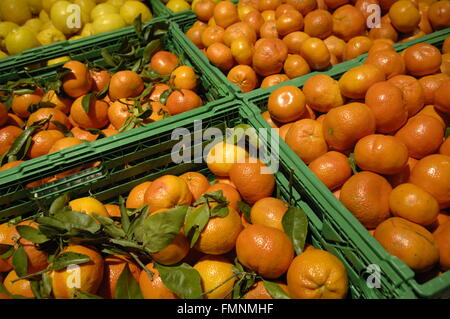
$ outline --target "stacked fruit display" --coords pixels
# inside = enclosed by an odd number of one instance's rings
[[[446,37],[441,50],[429,44],[423,43],[416,44],[399,53],[395,52],[390,45],[380,44],[372,47],[364,64],[348,70],[336,80],[324,74],[315,75],[306,80],[302,88],[291,86],[280,87],[272,92],[267,102],[268,111],[262,114],[272,127],[279,127],[280,136],[309,167],[312,171],[335,195],[350,212],[369,230],[387,251],[401,259],[418,274],[433,273],[449,270],[450,219],[448,210],[450,206],[450,78],[449,67],[450,37]]]
[[[348,279],[343,263],[330,253],[305,244],[308,223],[305,213],[299,208],[291,207],[282,200],[272,196],[277,185],[275,177],[264,163],[254,158],[250,159],[246,149],[220,141],[209,152],[207,161],[209,170],[216,174],[212,183],[200,172],[187,172],[179,176],[165,175],[154,180],[141,183],[131,189],[126,199],[119,199],[119,204],[104,204],[92,197],[84,197],[71,200],[65,195],[54,201],[50,208],[14,225],[0,224],[0,242],[3,248],[0,270],[5,276],[0,292],[2,298],[22,297],[31,298],[135,298],[158,299],[195,298],[217,299],[228,298],[259,299],[292,298],[345,298],[348,292]],[[68,287],[69,277],[78,271],[78,287]]]
[[[298,0],[242,0],[236,5],[230,1],[199,0],[192,4],[198,20],[186,33],[189,38],[208,58],[212,63],[226,73],[229,80],[240,88],[244,93],[259,87],[265,87],[307,74],[315,70],[325,70],[338,63],[349,60],[369,51],[372,46],[377,46],[383,43],[392,44],[399,41],[407,41],[450,26],[450,1],[411,1],[407,0],[395,1],[360,0],[352,3],[348,1],[310,0],[306,1]],[[379,24],[371,22],[376,11],[373,6],[383,9]]]
[[[150,61],[139,73],[129,70],[122,70],[111,73],[103,69],[91,68],[79,61],[71,61],[64,64],[60,70],[59,79],[42,83],[32,79],[10,83],[2,88],[4,103],[0,103],[0,142],[1,170],[5,170],[19,165],[28,159],[32,159],[86,142],[91,142],[102,137],[109,136],[202,106],[204,101],[196,92],[198,85],[196,72],[191,66],[183,65],[176,55],[168,51],[160,51],[151,56],[143,57]],[[72,171],[53,177],[50,181],[74,172]]]
[[[22,51],[39,46],[66,40],[74,40],[92,35],[114,30],[133,24],[134,20],[140,15],[142,23],[152,19],[152,11],[140,0],[110,0],[106,1],[100,0],[2,0],[0,6],[0,58],[21,53]]]

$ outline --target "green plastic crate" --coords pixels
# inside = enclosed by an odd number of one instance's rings
[[[385,298],[450,298],[450,270],[424,283],[419,283],[415,278],[415,274],[404,262],[388,253],[347,209],[341,204],[322,182],[316,178],[306,165],[284,141],[280,141],[282,151],[286,161],[290,159],[292,167],[295,167],[295,181],[298,185],[298,189],[304,190],[301,193],[315,211],[319,211],[323,221],[328,221],[323,224],[332,227],[324,230],[322,234],[327,242],[327,248],[332,249],[328,244],[334,241],[331,245],[344,254],[346,260],[354,266],[362,277],[369,264],[376,264],[380,266],[383,274],[381,278],[385,280],[382,284],[381,293]],[[247,106],[246,111],[251,120],[253,126],[264,128],[270,127],[262,117],[261,112],[267,110],[267,101],[271,93],[279,87],[286,85],[293,85],[301,88],[308,78],[300,77],[260,91],[252,91],[243,96]],[[450,27],[429,36],[396,46],[396,50],[400,51],[416,43],[425,42],[441,47],[443,41],[450,33]],[[324,73],[338,80],[342,74],[349,69],[362,64],[366,59],[360,56],[359,61],[348,61],[344,68],[338,72],[329,71]]]
[[[250,119],[241,111],[244,107],[240,101],[217,101],[212,104],[221,104],[221,108],[211,107],[209,112],[195,111],[190,118],[172,119],[165,123],[156,122],[152,130],[142,127],[130,132],[115,136],[115,138],[99,140],[92,143],[84,143],[57,153],[47,155],[37,160],[31,160],[0,174],[0,219],[3,221],[14,216],[33,213],[38,207],[47,207],[58,196],[68,192],[72,198],[92,196],[105,203],[117,202],[119,195],[126,196],[131,189],[141,183],[168,174],[178,175],[188,171],[199,171],[211,178],[213,177],[203,162],[195,163],[174,163],[171,158],[172,148],[180,140],[172,140],[173,129],[184,127],[189,131],[184,135],[194,139],[197,133],[209,128],[215,127],[224,131],[226,127],[233,127],[239,124],[250,123]],[[292,179],[291,163],[281,158],[279,162],[279,171],[275,174],[277,188],[275,192],[288,202],[303,209],[309,218],[308,241],[318,248],[329,249],[321,234],[325,227],[316,214],[302,198],[296,187],[291,187]],[[53,175],[71,168],[91,163],[101,161],[100,165],[36,188],[28,189],[25,186],[28,182]],[[358,298],[365,297],[360,288],[365,281],[358,277],[352,276],[352,268],[348,269],[350,282],[349,298]],[[186,147],[183,152],[191,151],[195,158],[202,154],[197,151],[207,145],[209,140],[201,140]],[[269,153],[276,148],[269,138],[267,146]],[[202,129],[195,131],[196,121],[202,120]],[[331,252],[341,258],[336,250],[330,249]]]

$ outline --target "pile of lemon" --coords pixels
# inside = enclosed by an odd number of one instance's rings
[[[166,5],[166,7],[170,10],[175,13],[187,10],[194,10],[194,8],[196,4],[199,0],[162,0]],[[219,2],[221,0],[214,0],[215,2]]]
[[[118,29],[132,24],[135,19],[140,14],[143,22],[149,21],[152,17],[152,11],[142,2],[145,0],[0,0],[0,58],[21,53],[23,51],[38,46],[66,40],[74,40],[96,34]]]

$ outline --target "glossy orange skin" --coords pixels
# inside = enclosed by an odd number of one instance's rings
[[[153,56],[150,62],[150,68],[158,72],[159,74],[164,75],[169,75],[177,66],[179,60],[177,56],[174,54],[170,52],[166,51],[160,51],[153,55]]]
[[[303,93],[299,88],[292,86],[284,86],[275,90],[270,96],[268,102],[268,110],[272,118],[282,123],[286,123],[294,121],[300,118],[300,117],[305,111],[305,97]]]
[[[102,100],[92,99],[91,102],[88,113],[86,113],[82,105],[82,97],[80,97],[72,105],[70,114],[72,118],[81,128],[86,129],[93,128],[98,129],[103,128],[107,125],[109,121],[108,116],[108,110],[109,106],[106,102]]]
[[[343,154],[335,151],[331,151],[322,155],[311,162],[308,166],[311,171],[323,182],[328,189],[333,190],[340,188],[345,182],[352,175],[352,171],[349,162],[348,158]]]
[[[226,28],[239,20],[238,12],[236,6],[230,1],[222,1],[216,5],[214,9],[214,19],[217,25],[222,26],[220,27]]]
[[[434,102],[436,109],[447,114],[450,114],[450,81],[448,81],[444,83],[435,91],[434,98]]]
[[[268,76],[274,74],[280,73],[283,67],[284,62],[287,57],[288,53],[287,45],[283,41],[279,39],[268,39],[264,38],[257,41],[255,45],[255,50],[252,63],[254,69],[258,75],[264,76]]]
[[[336,9],[333,14],[333,34],[345,41],[347,41],[356,36],[361,35],[365,32],[366,26],[366,21],[364,17],[360,11],[354,7],[350,5],[346,4]]]
[[[62,66],[71,70],[71,72],[63,77],[63,89],[69,96],[73,98],[77,98],[87,93],[91,90],[93,81],[90,73],[86,65],[78,61],[69,61]]]
[[[188,111],[203,105],[202,99],[194,92],[190,90],[183,89],[180,91],[175,91],[170,94],[166,102],[166,106],[170,114],[173,115]]]
[[[318,9],[311,12],[306,15],[304,21],[304,32],[312,37],[316,37],[322,39],[324,39],[332,34],[333,20],[331,13],[325,10]]]
[[[143,295],[144,299],[178,299],[178,297],[173,293],[164,285],[157,269],[155,269],[153,263],[150,263],[145,266],[153,273],[153,278],[151,279],[148,273],[143,269],[140,274],[139,281],[139,285]]]
[[[434,30],[438,30],[443,29],[450,26],[450,3],[447,1],[436,1],[436,2],[430,5],[428,12],[428,17],[432,26]]]
[[[442,73],[436,73],[438,74],[429,75],[422,77],[418,80],[422,88],[424,95],[424,101],[425,105],[432,104],[434,104],[435,93],[440,86],[444,83],[450,81],[450,76],[447,75]]]
[[[99,91],[103,90],[110,80],[112,75],[107,71],[105,70],[93,71],[95,70],[90,70],[90,73],[93,81],[92,84],[92,90],[99,92]]]
[[[416,114],[423,108],[425,101],[425,96],[422,87],[417,79],[411,76],[407,75],[397,75],[388,79],[387,81],[392,84],[399,88],[402,92],[406,107],[408,111],[408,118]]]
[[[66,126],[69,130],[72,126],[67,116],[63,112],[58,109],[54,108],[40,108],[35,112],[31,114],[26,123],[27,126],[31,126],[34,123],[40,120],[45,119],[52,118],[47,124],[42,127],[42,129],[54,129],[59,130],[58,126],[51,122],[53,121],[57,121]]]
[[[23,132],[23,130],[15,126],[6,126],[0,129],[0,155],[2,155],[8,151],[14,142],[17,137]]]
[[[354,99],[363,99],[365,96],[368,89],[374,84],[385,80],[385,76],[383,71],[377,67],[373,65],[369,64],[365,64],[360,66],[355,67],[344,73],[339,80],[339,86],[342,94],[347,97]]]
[[[231,49],[222,43],[214,43],[208,47],[207,52],[208,59],[216,66],[224,72],[230,70],[234,66],[235,62],[232,54]]]
[[[425,43],[420,43],[414,45],[410,47],[405,50],[403,56],[405,63],[407,73],[416,76],[423,76],[435,73],[439,70],[442,60],[441,55],[438,49],[432,45]]]
[[[438,120],[430,116],[426,115],[418,114],[408,120],[408,121],[401,129],[396,132],[395,136],[401,140],[408,148],[410,156],[417,159],[420,159],[426,156],[437,152],[444,138],[444,131]]]
[[[250,66],[244,65],[239,65],[232,68],[229,72],[227,76],[228,80],[232,83],[236,84],[242,91],[244,93],[251,91],[256,88],[257,88],[258,80],[257,76],[254,70]]]
[[[262,225],[254,224],[244,229],[239,235],[236,242],[236,251],[239,261],[246,267],[255,271],[262,276],[273,279],[279,277],[287,271],[294,256],[294,251],[289,237],[283,232],[278,229]]]
[[[298,55],[294,55],[290,54],[286,60],[284,64],[283,68],[287,76],[292,79],[309,73],[311,72],[311,70],[308,64],[304,58],[302,56]]]
[[[446,270],[450,269],[450,221],[447,221],[440,225],[437,229],[433,234],[434,238],[437,243],[439,247],[440,255],[439,262],[442,270],[446,271]]]
[[[289,78],[287,75],[283,74],[274,74],[264,78],[261,83],[261,88],[264,88],[276,85],[278,84],[289,80]]]
[[[373,43],[371,39],[366,36],[358,36],[351,38],[347,43],[345,47],[343,57],[344,61],[350,60],[355,58],[362,54],[368,52],[371,47]]]
[[[391,49],[386,49],[384,50],[380,50],[369,54],[367,60],[366,58],[365,64],[370,64],[374,65],[383,70],[383,71],[387,80],[397,75],[405,74],[405,65],[402,57],[396,52]]]
[[[296,10],[292,10],[286,12],[276,19],[276,26],[278,33],[280,36],[284,36],[292,32],[294,32],[302,30],[304,23],[302,14]]]
[[[290,54],[300,54],[300,51],[301,43],[310,37],[309,35],[304,32],[299,31],[297,32],[293,32],[283,37],[283,41],[287,46],[289,55]]]
[[[136,73],[132,71],[126,70],[124,71],[120,71],[114,74],[111,78],[109,89],[109,96],[112,101],[122,98],[136,97],[140,95],[144,89],[144,83],[141,77]]]
[[[408,150],[405,144],[399,139],[393,136],[377,134],[373,134],[364,137],[357,142],[354,151],[354,156],[356,164],[363,170],[371,171],[377,173],[387,175],[399,174],[406,165],[408,160]]]
[[[233,41],[239,38],[243,37],[250,41],[253,45],[256,41],[256,33],[255,31],[248,23],[244,22],[238,22],[234,24],[233,24],[227,28],[226,29],[224,34],[223,37],[224,44],[230,47]]]
[[[237,211],[239,211],[238,205],[238,201],[242,200],[240,195],[236,188],[231,185],[224,183],[220,183],[220,182],[210,186],[206,189],[202,195],[206,193],[210,193],[214,192],[221,191],[223,195],[229,203],[228,205]]]

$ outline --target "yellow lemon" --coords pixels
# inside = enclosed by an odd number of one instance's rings
[[[43,7],[42,4],[42,0],[27,0],[28,5],[32,13],[33,14],[37,14],[41,11]]]
[[[3,58],[8,57],[8,55],[4,52],[0,50],[0,59]]]
[[[64,34],[59,30],[55,28],[46,28],[39,32],[37,36],[38,41],[43,45],[47,45],[53,43],[66,40],[66,38]]]
[[[93,24],[91,23],[89,23],[85,25],[81,31],[80,35],[83,37],[89,36],[94,34]]]
[[[18,28],[20,27],[16,24],[12,22],[6,21],[2,21],[4,22],[0,22],[0,48],[5,49],[5,41],[4,41],[7,35],[14,29]]]
[[[144,4],[138,1],[126,1],[120,9],[120,14],[124,20],[126,24],[131,25],[136,18],[141,14],[141,20],[142,22],[146,22],[152,19],[152,14],[149,8]]]
[[[175,12],[175,13],[191,9],[191,6],[187,1],[183,0],[170,0],[166,5],[167,8],[173,12]]]
[[[53,24],[57,29],[61,31],[66,35],[70,35],[78,32],[82,27],[82,23],[81,19],[77,18],[77,11],[72,10],[73,4],[68,1],[60,0],[53,4],[50,11],[50,17]]]
[[[47,66],[49,66],[51,65],[63,63],[71,60],[69,56],[62,56],[64,57],[60,57],[48,60],[47,62]]]
[[[120,9],[120,7],[124,5],[124,3],[128,1],[129,0],[107,0],[106,3],[110,4]]]
[[[5,21],[13,22],[20,25],[24,24],[27,20],[32,18],[32,14],[28,5],[27,0],[0,0],[0,18]]]
[[[219,142],[211,148],[207,156],[206,160],[208,167],[215,175],[224,177],[228,175],[231,168],[234,163],[244,162],[248,156],[248,152],[244,149],[238,146],[224,142]]]
[[[96,20],[102,16],[111,14],[116,13],[118,14],[120,9],[108,3],[102,3],[95,6],[95,8],[91,11],[90,16],[91,14],[91,21],[95,21]]]
[[[119,29],[126,26],[126,24],[122,17],[121,18],[120,14],[115,13],[113,14],[108,14],[100,17],[93,21],[93,28],[94,34],[97,34],[114,30]]]
[[[36,34],[37,34],[41,31],[43,24],[43,23],[40,19],[36,18],[34,18],[29,20],[22,26],[27,27]]]
[[[41,10],[39,14],[39,19],[44,23],[46,23],[50,21],[50,17],[48,13],[44,10]]]
[[[81,10],[81,19],[83,23],[84,24],[85,24],[91,21],[91,17],[90,15],[91,11],[95,8],[96,4],[94,0],[74,0],[73,3],[79,5]]]
[[[11,31],[7,36],[5,40],[6,49],[10,55],[18,54],[26,50],[36,47],[40,45],[37,39],[35,34],[29,29],[25,27],[20,27]]]
[[[72,41],[80,39],[86,37],[84,36],[80,35],[76,35],[71,37],[67,40],[69,41]]]
[[[50,12],[52,5],[58,1],[60,0],[42,0],[42,6],[43,10],[45,10],[49,15],[50,13]]]

